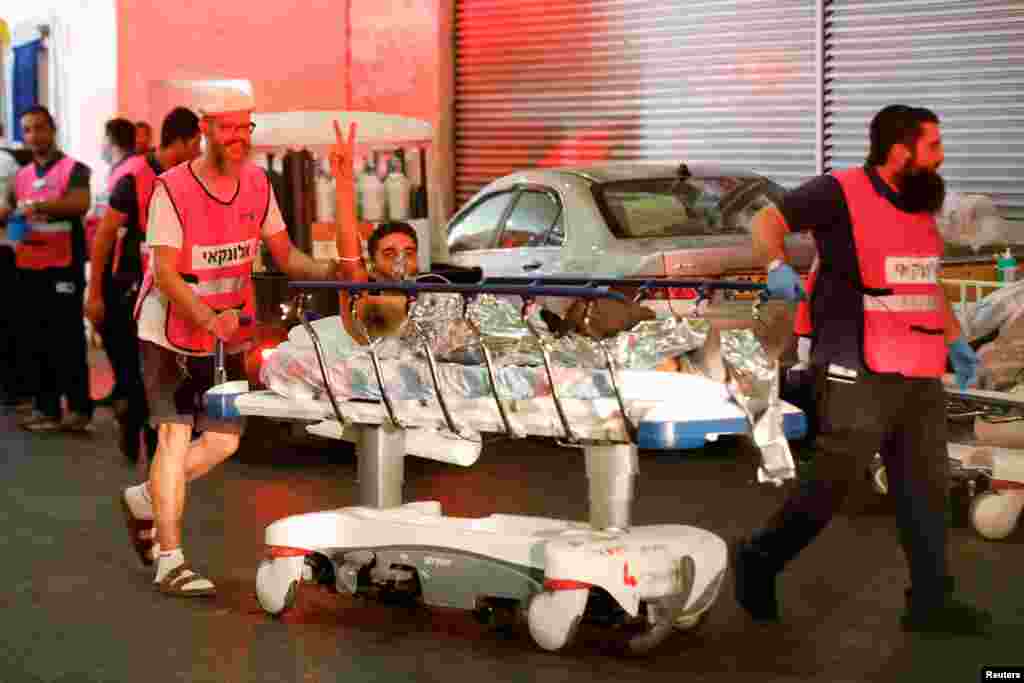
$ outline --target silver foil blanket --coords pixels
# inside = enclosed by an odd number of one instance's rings
[[[410,308],[408,322],[397,337],[379,340],[376,349],[380,360],[398,360],[402,363],[385,363],[384,382],[393,399],[429,399],[434,393],[424,350],[428,345],[439,365],[443,392],[453,397],[470,398],[490,395],[490,385],[479,344],[482,339],[492,354],[501,397],[519,400],[550,393],[539,343],[523,319],[519,304],[493,295],[481,295],[466,303],[458,294],[421,294]],[[716,330],[704,319],[674,317],[644,321],[601,342],[577,333],[555,338],[535,310],[529,318],[545,342],[560,395],[569,398],[613,397],[603,345],[619,370],[653,370],[672,360],[674,369],[704,376],[729,384],[760,407],[767,399],[776,368],[754,328]],[[354,345],[343,330],[339,317],[332,317],[313,324],[327,357],[332,389],[344,397],[375,399],[380,395],[367,348]],[[286,396],[319,397],[323,382],[308,335],[299,326],[263,365],[260,377],[269,388]]]

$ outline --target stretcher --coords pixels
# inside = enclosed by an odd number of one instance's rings
[[[966,504],[967,520],[978,535],[989,540],[1004,540],[1014,532],[1024,511],[1024,395],[1006,392],[973,389],[959,390],[947,385],[947,416],[952,421],[970,420],[974,422],[974,436],[948,443],[948,454],[954,503]],[[876,455],[871,468],[872,483],[877,493],[888,493],[888,481],[880,457]]]
[[[803,412],[779,399],[777,379],[766,400],[752,400],[733,382],[719,383],[705,377],[619,369],[606,349],[603,380],[609,395],[597,398],[564,397],[542,335],[527,314],[541,297],[570,297],[589,301],[624,298],[604,282],[531,281],[465,285],[445,283],[291,283],[295,289],[327,287],[349,291],[353,312],[360,296],[387,290],[404,292],[412,302],[423,292],[446,292],[471,297],[485,292],[521,298],[524,320],[541,347],[548,394],[510,400],[499,393],[498,372],[484,339],[479,338],[488,395],[451,398],[443,389],[444,364],[436,362],[426,340],[422,349],[433,387],[432,398],[397,399],[390,378],[400,369],[378,355],[376,339],[366,348],[379,390],[379,401],[337,394],[329,380],[328,363],[314,328],[300,309],[299,318],[315,349],[327,400],[291,398],[269,391],[240,392],[229,401],[239,415],[310,422],[310,433],[356,442],[360,505],[284,518],[267,526],[265,556],[256,573],[257,595],[263,610],[279,616],[295,606],[298,586],[304,581],[326,582],[342,593],[414,597],[429,605],[462,608],[493,618],[524,619],[536,644],[551,652],[566,647],[582,621],[614,625],[625,635],[624,647],[631,653],[647,653],[676,629],[691,629],[701,623],[720,591],[727,565],[727,543],[712,532],[685,524],[631,525],[631,511],[640,450],[694,448],[725,434],[748,434],[762,454],[758,479],[777,484],[796,475],[788,440],[802,437],[808,430]],[[404,458],[409,454],[469,466],[478,458],[485,432],[514,438],[545,437],[584,450],[589,491],[589,520],[585,522],[497,513],[483,518],[447,517],[437,501],[403,502]],[[642,293],[666,287],[758,289],[749,283],[655,281],[645,284]],[[748,314],[756,318],[758,303],[747,305]]]

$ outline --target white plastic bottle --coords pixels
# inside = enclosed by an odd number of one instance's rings
[[[385,181],[388,198],[389,219],[393,221],[408,221],[411,216],[411,196],[412,186],[410,181],[403,172],[400,159],[396,156],[389,160],[390,171]]]
[[[1009,247],[998,257],[997,262],[998,281],[1004,283],[1008,283],[1016,281],[1017,267],[1017,262],[1010,248]]]
[[[355,203],[356,214],[357,220],[361,221],[365,220],[363,216],[362,199],[362,195],[360,186],[361,180],[361,174],[360,169],[363,167],[356,161],[354,161],[352,186]]]
[[[333,222],[335,217],[335,208],[334,185],[332,176],[328,173],[318,164],[316,179],[316,192],[317,220],[320,222]]]
[[[360,177],[359,186],[359,192],[362,209],[362,220],[369,222],[380,222],[386,220],[387,210],[387,199],[386,188],[379,178],[372,162],[368,159],[363,173]]]

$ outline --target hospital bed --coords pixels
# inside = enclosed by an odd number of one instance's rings
[[[967,520],[978,535],[988,540],[1005,540],[1015,531],[1024,510],[1024,397],[1017,393],[973,389],[961,390],[955,387],[955,379],[947,377],[947,415],[952,424],[968,420],[973,423],[973,434],[956,433],[947,446],[951,478],[951,496],[955,513],[966,512]],[[870,474],[875,492],[884,495],[888,493],[888,479],[880,457],[876,455],[870,468]]]
[[[448,293],[470,299],[486,294],[522,300],[522,318],[541,351],[541,364],[528,368],[500,367],[482,335],[475,340],[483,362],[474,366],[438,361],[424,333],[419,356],[390,359],[381,354],[382,339],[373,340],[360,358],[332,359],[326,354],[311,320],[299,309],[298,316],[315,356],[320,388],[304,396],[283,391],[241,391],[223,402],[222,412],[310,423],[310,433],[356,442],[360,502],[357,506],[288,517],[272,523],[265,532],[266,555],[257,572],[258,601],[269,614],[283,614],[295,605],[297,587],[304,581],[328,582],[344,594],[382,593],[415,596],[428,604],[524,618],[536,643],[549,651],[567,646],[581,621],[615,624],[627,634],[623,646],[632,653],[648,652],[676,629],[690,629],[701,623],[719,593],[727,565],[726,542],[707,530],[680,524],[632,526],[631,512],[640,449],[672,450],[698,447],[723,435],[749,435],[762,455],[758,480],[778,484],[796,475],[788,440],[802,437],[808,430],[803,412],[779,399],[777,370],[765,393],[756,396],[737,376],[719,382],[704,376],[618,368],[607,340],[597,340],[606,362],[604,368],[568,369],[552,363],[548,339],[529,316],[546,297],[567,297],[587,301],[626,299],[611,287],[627,284],[637,300],[662,287],[693,288],[699,292],[695,315],[713,316],[723,291],[764,289],[751,283],[706,281],[506,278],[469,285],[402,281],[386,283],[301,282],[290,285],[299,291],[323,287],[349,291],[353,313],[360,297],[385,291],[405,293],[412,307],[423,294]],[[546,437],[583,450],[589,487],[588,522],[499,514],[477,519],[445,516],[436,500],[403,504],[404,457],[408,454],[469,466],[479,457],[485,432],[514,438]],[[758,319],[760,302],[724,305],[728,315]],[[374,380],[360,387],[350,378],[366,375]]]

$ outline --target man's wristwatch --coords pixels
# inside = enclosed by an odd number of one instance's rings
[[[785,264],[784,259],[776,258],[769,263],[766,269],[766,272],[771,272],[781,266]]]

